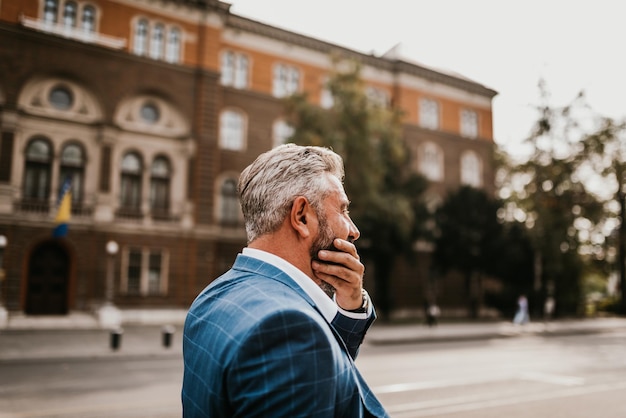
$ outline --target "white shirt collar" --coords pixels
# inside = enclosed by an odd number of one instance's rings
[[[332,322],[338,311],[337,304],[309,277],[293,265],[280,257],[265,251],[246,247],[242,250],[243,255],[258,259],[274,266],[278,268],[290,276],[315,303],[328,323]]]

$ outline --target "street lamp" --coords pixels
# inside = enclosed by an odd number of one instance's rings
[[[109,256],[107,262],[107,273],[105,295],[105,303],[108,305],[112,304],[114,292],[114,266],[115,256],[118,252],[120,246],[114,241],[112,240],[107,242],[106,247],[106,251]]]
[[[5,277],[5,272],[3,268],[3,257],[5,248],[7,245],[7,241],[8,243],[6,236],[2,235],[0,235],[0,307],[4,306],[3,305],[2,298],[2,282],[4,281]]]
[[[113,305],[114,293],[114,277],[115,257],[119,250],[119,244],[112,240],[107,242],[105,247],[107,255],[105,298],[103,305],[99,309],[98,314],[100,325],[104,328],[116,329],[120,326],[122,319],[120,310]]]
[[[2,283],[5,278],[5,272],[3,266],[3,261],[4,251],[7,245],[8,241],[5,235],[0,235],[0,329],[6,327],[8,323],[8,312],[3,304],[2,293]]]

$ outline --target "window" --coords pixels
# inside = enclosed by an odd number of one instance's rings
[[[56,86],[51,89],[49,94],[48,99],[51,105],[55,108],[61,110],[67,110],[71,108],[74,100],[72,92],[64,86]]]
[[[77,144],[69,144],[62,149],[60,160],[60,183],[59,187],[62,187],[63,183],[67,178],[71,178],[71,185],[72,201],[73,205],[80,206],[83,200],[83,190],[84,176],[85,158],[83,148]]]
[[[221,84],[228,86],[232,86],[236,88],[248,88],[248,74],[249,70],[248,59],[246,55],[229,51],[227,51],[222,54],[222,65]]]
[[[147,50],[148,34],[148,21],[144,19],[140,19],[140,20],[136,22],[134,34],[134,53],[138,55],[142,55],[146,54]]]
[[[160,117],[160,112],[158,107],[156,104],[148,102],[143,104],[140,110],[140,116],[143,121],[149,124],[154,124],[159,121]]]
[[[72,28],[76,26],[77,10],[77,6],[75,2],[71,1],[67,1],[64,6],[63,11],[63,25],[67,28]]]
[[[58,1],[56,0],[45,0],[44,7],[44,21],[48,23],[54,23],[57,21]]]
[[[129,247],[123,255],[122,292],[128,295],[135,296],[142,296],[163,295],[167,293],[168,252],[158,249],[150,249],[135,247]]]
[[[420,126],[425,128],[432,129],[439,129],[439,107],[438,103],[434,100],[430,99],[421,99],[419,105],[419,122]]]
[[[85,32],[95,32],[95,17],[96,13],[95,8],[87,4],[83,9],[82,20],[82,27]]]
[[[478,117],[476,112],[469,110],[461,110],[461,135],[472,139],[477,138],[478,134]]]
[[[235,225],[238,223],[239,215],[239,206],[237,190],[237,181],[231,177],[223,181],[220,191],[221,195],[220,217],[222,224]]]
[[[281,64],[279,64],[274,67],[273,90],[273,95],[279,98],[291,95],[297,92],[299,88],[300,74],[297,68]]]
[[[283,120],[277,120],[273,125],[273,131],[272,135],[273,141],[272,147],[276,147],[280,145],[285,144],[294,133],[294,128],[287,123]]]
[[[469,151],[463,154],[461,158],[461,183],[467,185],[475,187],[480,187],[482,184],[481,162],[479,158],[475,152]]]
[[[169,27],[160,22],[152,22],[145,18],[136,19],[134,26],[133,53],[137,55],[143,56],[147,55],[151,58],[157,60],[164,60],[171,63],[176,63],[180,62],[182,35],[181,29],[174,27]]]
[[[40,201],[47,204],[50,193],[50,184],[51,170],[52,152],[50,143],[45,138],[35,138],[28,144],[25,154],[25,164],[23,188],[23,199],[33,201]]]
[[[140,212],[141,206],[141,180],[143,168],[141,158],[135,153],[128,153],[123,158],[121,168],[121,186],[120,205],[122,209],[132,212]]]
[[[180,61],[181,39],[181,31],[177,28],[171,28],[168,36],[166,50],[166,61],[172,63],[177,63]]]
[[[386,91],[379,88],[371,87],[371,86],[366,88],[366,96],[370,104],[375,106],[384,107],[384,108],[389,107],[390,100],[388,95]]]
[[[243,150],[245,143],[245,118],[240,112],[229,110],[222,112],[220,116],[220,146],[222,149],[235,150]]]
[[[420,148],[418,157],[419,161],[419,171],[428,179],[432,181],[439,181],[443,180],[443,153],[439,147],[432,143],[425,143]]]
[[[330,91],[329,80],[327,76],[323,76],[320,87],[320,106],[324,109],[331,109],[334,105],[334,99],[331,89]]]
[[[154,59],[161,59],[163,56],[165,29],[163,24],[156,24],[152,31],[152,35],[150,45],[150,57]]]
[[[136,295],[140,294],[141,286],[141,262],[142,254],[140,249],[130,249],[128,254],[127,271],[127,283],[126,292],[132,295]]]
[[[170,163],[166,157],[161,156],[154,159],[151,169],[150,192],[150,203],[152,214],[162,215],[167,214],[169,207],[170,183],[171,172],[170,167]]]

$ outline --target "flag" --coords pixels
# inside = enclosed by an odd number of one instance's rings
[[[71,177],[68,176],[64,182],[60,191],[57,206],[57,213],[55,219],[56,225],[53,232],[53,237],[57,238],[66,237],[68,229],[68,224],[71,214],[71,205],[72,201],[71,188]]]

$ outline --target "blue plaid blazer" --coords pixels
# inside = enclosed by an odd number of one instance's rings
[[[252,417],[388,417],[385,411],[355,367],[353,360],[366,331],[374,320],[375,314],[367,320],[354,320],[338,314],[332,324],[328,323],[305,292],[286,274],[276,267],[254,258],[239,254],[232,269],[209,285],[196,299],[189,310],[183,333],[184,372],[182,390],[183,418]]]

